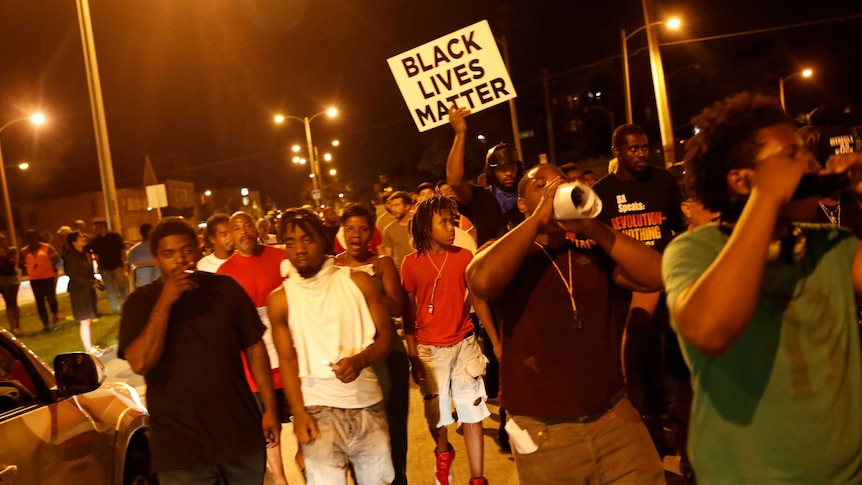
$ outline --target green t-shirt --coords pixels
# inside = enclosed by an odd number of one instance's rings
[[[851,232],[826,225],[799,224],[806,236],[807,245],[804,257],[793,264],[770,262],[766,266],[754,318],[742,335],[722,356],[714,357],[701,353],[682,338],[678,337],[691,373],[694,392],[688,449],[699,484],[837,484],[862,483],[862,361],[850,270],[859,242]],[[678,236],[664,252],[662,268],[669,306],[672,310],[680,291],[694,284],[719,254],[729,237],[713,223]]]

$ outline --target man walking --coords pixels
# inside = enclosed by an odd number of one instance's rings
[[[686,230],[681,208],[682,195],[679,186],[667,170],[648,165],[650,147],[646,133],[641,127],[633,124],[625,124],[616,128],[612,136],[612,152],[617,161],[617,169],[595,184],[592,188],[602,200],[603,208],[598,218],[613,228],[662,252],[675,235]],[[663,354],[662,333],[666,333],[670,348],[665,350],[678,354],[675,341],[669,327],[669,319],[662,294],[621,291],[613,292],[613,300],[618,316],[618,325],[624,330],[621,346],[628,396],[642,416],[661,455],[668,454],[671,450],[665,439],[661,417],[668,412],[667,395],[664,384],[663,364],[668,363]],[[688,377],[685,365],[670,368],[678,388],[685,389],[688,385]],[[682,420],[688,420],[687,416],[678,416]]]
[[[266,443],[273,447],[279,443],[280,424],[277,418],[268,357],[261,337],[264,330],[252,303],[238,284],[229,277],[193,271],[200,256],[195,229],[181,218],[169,217],[159,222],[153,231],[151,240],[154,260],[164,275],[158,281],[135,291],[124,306],[121,319],[118,355],[128,361],[133,371],[146,377],[148,407],[151,413],[151,433],[152,467],[162,485],[263,483]],[[261,413],[244,378],[240,353],[245,355],[258,387],[263,408]]]
[[[384,484],[393,482],[394,475],[382,392],[371,366],[385,357],[391,348],[394,331],[380,292],[372,277],[365,273],[341,271],[327,255],[330,243],[325,237],[325,230],[318,216],[309,210],[293,209],[283,213],[280,232],[291,267],[283,286],[269,296],[268,307],[281,365],[284,388],[294,414],[294,429],[305,460],[307,482],[311,485],[347,484],[346,460],[350,462],[358,484]]]
[[[91,221],[96,234],[90,241],[86,249],[93,252],[98,263],[99,272],[102,276],[102,280],[106,288],[110,305],[114,313],[119,313],[121,306],[128,294],[128,287],[125,270],[126,258],[126,250],[124,242],[120,234],[108,230],[107,220],[103,218],[96,218]]]
[[[802,177],[821,171],[776,99],[742,92],[706,109],[692,121],[701,131],[688,142],[685,163],[689,192],[707,208],[720,213],[720,223],[703,225],[676,238],[665,251],[662,267],[673,324],[692,374],[694,393],[689,440],[690,459],[699,484],[754,483],[765,484],[862,483],[862,369],[855,301],[862,295],[862,245],[850,230],[830,225],[805,224],[817,213],[819,194],[797,199],[794,195]],[[855,153],[836,158],[835,171],[851,170],[850,192],[862,195],[862,157]]]
[[[545,164],[530,169],[520,183],[518,206],[528,219],[480,252],[467,269],[467,281],[474,295],[492,301],[502,332],[501,401],[511,413],[507,424],[521,483],[623,483],[654,484],[665,483],[661,463],[639,416],[625,396],[609,293],[612,283],[643,291],[654,291],[661,288],[659,253],[595,220],[557,222],[553,221],[553,200],[557,185],[566,178],[556,166]],[[602,251],[582,251],[565,237],[568,230],[594,239]]]
[[[282,279],[280,267],[284,257],[283,252],[271,246],[262,244],[258,230],[252,217],[244,212],[237,212],[231,216],[228,222],[231,238],[236,252],[218,268],[217,273],[230,275],[241,285],[253,302],[261,321],[266,327],[263,338],[269,358],[275,390],[277,409],[281,422],[289,422],[291,413],[283,394],[279,372],[279,360],[272,337],[269,317],[267,312],[266,303],[269,293],[281,285]],[[280,446],[275,445],[267,449],[267,461],[276,485],[286,485],[287,481],[284,470]],[[254,392],[258,391],[255,380],[246,367],[246,373],[250,387]]]

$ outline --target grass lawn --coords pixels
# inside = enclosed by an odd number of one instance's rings
[[[35,303],[30,303],[19,305],[21,312],[21,332],[17,337],[30,349],[51,367],[54,357],[60,353],[84,350],[81,342],[78,323],[72,319],[72,313],[68,293],[57,294],[61,321],[65,317],[62,327],[55,331],[45,332],[37,312]],[[112,314],[105,292],[98,292],[98,309],[102,315],[97,322],[91,323],[93,343],[103,348],[117,344],[120,318],[119,314]],[[0,326],[9,330],[5,309],[0,314]]]

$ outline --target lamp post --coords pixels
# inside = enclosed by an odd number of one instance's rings
[[[794,73],[788,76],[779,78],[779,94],[780,102],[782,110],[786,112],[785,97],[785,90],[784,86],[786,81],[798,76],[806,77],[810,77],[814,72],[810,69],[804,69],[804,70]]]
[[[313,192],[312,193],[315,203],[315,207],[319,207],[321,194],[320,191],[320,179],[319,160],[315,156],[315,152],[312,140],[311,125],[311,121],[323,114],[333,117],[337,115],[337,111],[334,107],[327,110],[319,112],[309,117],[302,118],[289,115],[276,115],[274,119],[276,123],[282,123],[287,119],[292,119],[304,123],[308,153],[311,171]]]
[[[626,113],[626,122],[630,124],[633,122],[633,116],[631,98],[631,86],[628,57],[627,42],[634,35],[650,27],[662,24],[666,24],[668,28],[674,29],[679,27],[680,21],[674,18],[667,21],[657,21],[642,26],[627,34],[625,29],[621,29],[620,33],[621,37],[623,72],[625,91]]]
[[[2,156],[2,147],[0,147],[0,185],[2,185],[4,203],[10,238],[13,247],[17,249],[18,245],[11,205],[4,163]],[[0,133],[13,124],[24,121],[30,121],[37,125],[44,123],[45,119],[43,115],[39,114],[35,114],[29,117],[23,117],[12,120],[0,127]]]

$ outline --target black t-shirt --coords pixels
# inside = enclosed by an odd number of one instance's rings
[[[507,212],[503,212],[497,200],[489,190],[476,186],[471,186],[472,194],[470,204],[466,205],[458,203],[458,211],[472,221],[476,229],[478,246],[482,245],[489,240],[499,237],[524,220],[524,215],[518,210],[517,205]]]
[[[113,270],[123,266],[122,252],[125,248],[124,242],[121,236],[115,232],[109,232],[104,236],[96,235],[87,246],[87,251],[92,250],[98,257],[99,268],[106,270]]]
[[[218,463],[243,456],[265,447],[260,412],[244,375],[241,352],[261,339],[265,329],[252,302],[241,286],[230,276],[199,272],[195,276],[199,288],[183,295],[171,308],[163,357],[146,376],[148,407],[151,413],[152,466],[155,471]],[[118,355],[123,359],[125,350],[143,330],[164,285],[160,280],[132,292],[122,309]]]
[[[681,209],[681,191],[674,179],[666,170],[654,167],[648,167],[637,180],[627,181],[622,180],[611,173],[597,182],[593,188],[602,200],[603,208],[598,218],[613,228],[662,252],[674,235],[686,230]]]

